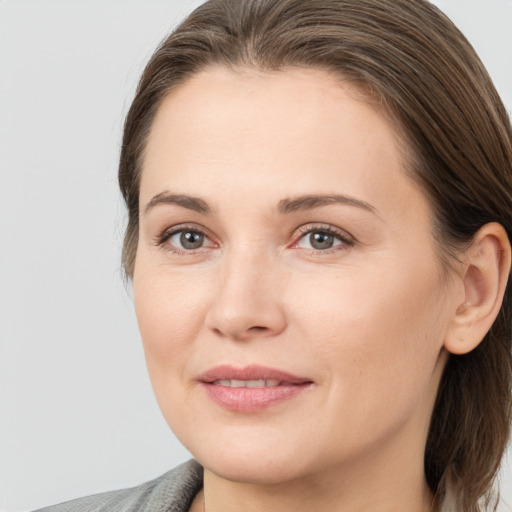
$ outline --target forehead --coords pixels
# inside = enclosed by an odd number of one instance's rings
[[[376,191],[387,191],[379,200],[397,204],[397,197],[414,184],[404,174],[404,162],[394,127],[387,116],[366,99],[366,95],[351,83],[323,70],[297,68],[271,73],[248,70],[233,71],[220,67],[203,71],[172,91],[163,102],[156,115],[147,143],[141,183],[141,200],[148,200],[153,195],[168,190],[179,193],[188,193],[192,183],[197,195],[207,195],[218,189],[238,188],[239,192],[250,189],[252,201],[260,190],[264,197],[278,201],[282,196],[303,193],[330,193],[338,187],[337,192],[371,199]]]
[[[241,128],[240,138],[251,132],[261,136],[261,132],[254,132],[254,128],[264,128],[268,134],[287,124],[292,124],[295,130],[311,130],[315,128],[314,124],[324,125],[328,123],[334,125],[342,121],[357,123],[360,128],[372,121],[374,130],[394,132],[394,127],[383,106],[366,91],[352,82],[330,72],[314,68],[291,68],[274,72],[267,72],[244,68],[233,70],[220,66],[201,71],[170,91],[158,109],[150,133],[150,144],[174,127],[178,128],[183,136],[193,133],[197,137],[214,128]],[[279,140],[285,137],[282,133]]]

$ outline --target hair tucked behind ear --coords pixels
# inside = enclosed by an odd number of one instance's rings
[[[436,237],[441,258],[447,268],[462,246],[468,243],[481,226],[490,221],[500,222],[512,240],[512,131],[506,111],[485,69],[467,40],[443,14],[425,0],[210,0],[193,12],[159,47],[146,67],[126,121],[119,170],[119,183],[130,214],[122,256],[127,276],[133,275],[138,235],[138,202],[140,175],[146,139],[158,106],[171,89],[201,70],[216,65],[274,70],[297,66],[327,69],[357,84],[392,115],[411,155],[409,172],[427,195],[435,213]],[[466,355],[450,356],[441,382],[425,453],[425,472],[429,486],[445,509],[469,512],[484,510],[490,506],[492,485],[509,437],[511,418],[512,348],[512,315],[511,284],[509,279],[504,301],[496,322],[477,349]]]

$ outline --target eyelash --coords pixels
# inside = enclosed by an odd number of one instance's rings
[[[335,252],[347,250],[348,248],[352,247],[356,244],[356,240],[350,235],[344,231],[329,225],[317,225],[310,224],[300,227],[297,231],[299,232],[299,236],[294,236],[294,241],[292,244],[292,248],[297,247],[301,240],[313,233],[327,234],[332,236],[341,241],[341,244],[325,250],[318,250],[310,249],[310,254],[314,256],[331,254]]]
[[[356,240],[344,231],[329,225],[318,225],[308,224],[297,229],[292,237],[294,241],[289,247],[296,248],[303,238],[314,233],[327,234],[332,236],[339,240],[341,244],[325,250],[310,250],[310,254],[314,256],[332,254],[333,252],[344,251],[356,244]],[[177,234],[188,231],[200,234],[210,241],[211,239],[205,230],[196,225],[179,225],[164,231],[156,237],[155,244],[174,254],[183,255],[199,254],[204,252],[204,247],[188,250],[182,249],[167,243],[171,238]]]

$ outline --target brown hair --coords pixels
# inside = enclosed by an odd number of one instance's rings
[[[129,214],[123,252],[123,262],[127,276],[132,277],[138,239],[139,181],[146,140],[156,111],[170,90],[201,70],[211,66],[250,67],[262,70],[281,70],[290,66],[302,66],[326,69],[356,83],[379,100],[392,115],[410,150],[412,175],[430,200],[435,215],[436,235],[442,259],[447,265],[485,223],[493,221],[500,223],[512,240],[512,131],[507,113],[486,71],[470,44],[446,16],[425,0],[210,0],[198,8],[165,39],[153,55],[143,74],[126,120],[119,170],[119,183]],[[470,512],[486,509],[491,504],[492,486],[509,438],[512,406],[512,315],[510,276],[503,304],[496,321],[479,346],[467,355],[451,355],[444,372],[435,406],[425,452],[425,472],[427,481],[439,504],[450,502],[450,508]]]

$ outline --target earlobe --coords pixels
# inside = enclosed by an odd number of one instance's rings
[[[485,224],[477,233],[473,243],[464,255],[464,263],[462,276],[464,289],[464,298],[457,306],[444,343],[445,349],[454,354],[466,354],[478,346],[493,324],[500,310],[511,268],[511,247],[505,230],[500,224],[494,223]]]

